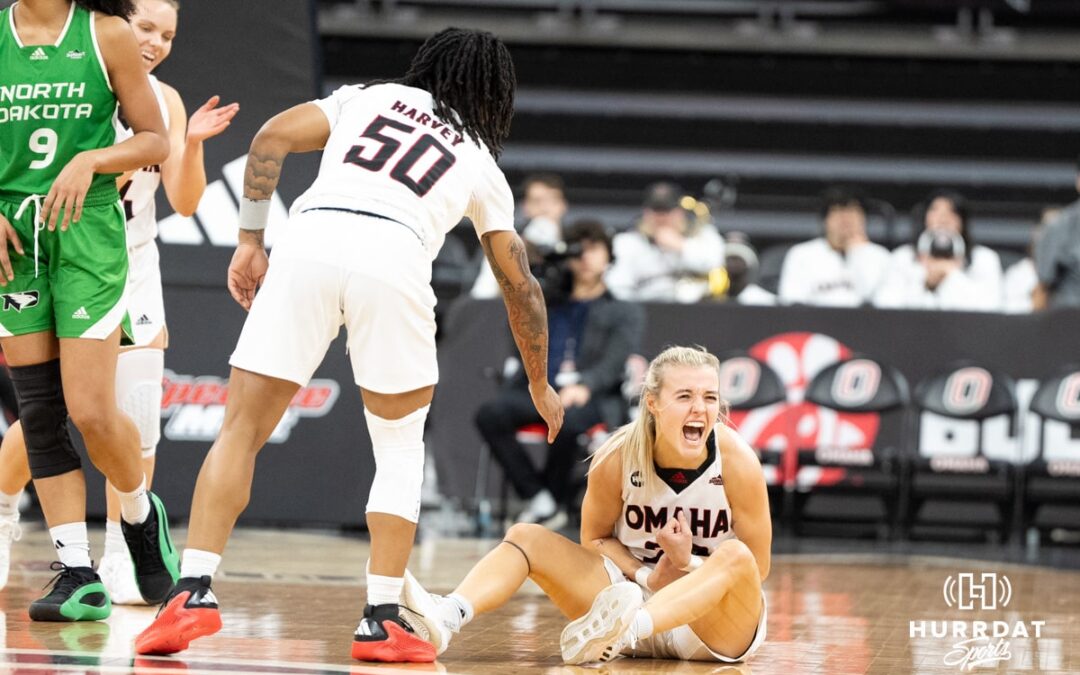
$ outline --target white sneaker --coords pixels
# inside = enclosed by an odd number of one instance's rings
[[[410,572],[406,568],[402,596],[402,605],[406,612],[404,617],[421,638],[429,642],[435,647],[437,655],[442,654],[448,647],[452,634],[451,627],[446,625],[442,618],[443,614],[439,605],[440,596],[429,594]]]
[[[135,577],[134,566],[130,558],[123,553],[110,553],[102,557],[98,567],[97,572],[110,596],[112,603],[116,605],[147,605],[138,588]]]
[[[595,662],[606,662],[618,656],[623,646],[630,643],[628,632],[636,612],[644,603],[643,591],[636,583],[627,581],[614,584],[601,591],[595,599],[588,613],[567,625],[561,634],[560,646],[564,662],[571,665]]]
[[[552,518],[556,513],[558,509],[558,505],[549,490],[542,490],[529,501],[527,506],[518,517],[518,522],[525,523],[537,523]]]
[[[12,514],[0,515],[0,590],[5,587],[9,578],[11,545],[21,538],[21,528],[18,523],[20,515],[17,511]]]

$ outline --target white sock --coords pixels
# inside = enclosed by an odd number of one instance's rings
[[[462,628],[473,620],[474,616],[474,609],[470,601],[463,596],[457,593],[452,593],[444,598],[446,602],[439,604],[444,613],[444,623],[451,628],[454,633],[459,632]]]
[[[649,637],[653,634],[654,628],[653,619],[646,609],[642,606],[635,614],[632,622],[629,631],[635,640],[643,640]]]
[[[375,575],[368,572],[366,576],[367,580],[367,603],[371,605],[392,604],[399,604],[405,578]]]
[[[180,577],[197,578],[204,576],[213,577],[221,561],[221,555],[206,551],[187,548],[182,553],[180,573]]]
[[[146,521],[150,513],[151,505],[144,475],[139,485],[135,490],[127,493],[117,490],[121,506],[121,516],[124,521],[130,524],[140,524]]]
[[[111,555],[121,555],[129,559],[130,553],[123,535],[120,522],[107,519],[106,526],[105,543],[103,557]]]
[[[49,532],[57,551],[60,562],[69,567],[91,567],[90,548],[86,522],[73,522],[50,528]]]
[[[19,513],[18,506],[24,490],[20,490],[16,493],[11,495],[0,491],[0,516],[5,515],[14,515]]]

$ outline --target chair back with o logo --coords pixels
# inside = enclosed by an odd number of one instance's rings
[[[1009,376],[974,363],[961,361],[920,382],[913,395],[917,412],[916,429],[912,445],[912,468],[908,509],[911,522],[923,521],[947,525],[960,517],[961,512],[952,507],[920,515],[919,511],[930,502],[964,502],[989,504],[997,507],[1001,531],[1006,538],[1011,530],[1014,494],[1014,478],[1021,455],[1021,439],[1018,430],[1017,403],[1014,380]],[[963,522],[975,522],[965,516]]]
[[[797,490],[796,525],[811,520],[878,523],[887,531],[895,521],[899,490],[900,468],[905,426],[910,399],[907,380],[898,369],[878,359],[857,355],[830,365],[819,372],[807,386],[805,400],[818,408],[816,434],[800,434],[795,484]]]
[[[777,420],[787,403],[786,388],[779,374],[764,362],[742,351],[720,354],[720,395],[729,408],[728,421],[758,453],[769,492],[773,517],[779,517],[782,509],[781,491],[785,482],[784,457],[789,448],[787,434],[772,432],[777,423],[783,426],[783,420]]]
[[[1037,428],[1029,437],[1034,437],[1036,451],[1024,469],[1024,521],[1027,525],[1043,528],[1072,526],[1080,520],[1080,423],[1080,366],[1072,365],[1040,383],[1030,403],[1030,411]]]

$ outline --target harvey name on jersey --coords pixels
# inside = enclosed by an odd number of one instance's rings
[[[59,82],[57,83],[23,83],[0,86],[0,124],[22,121],[89,119],[93,114],[93,103],[80,101],[86,94],[86,82]]]
[[[698,469],[676,470],[657,469],[658,478],[649,490],[636,471],[624,479],[622,488],[623,510],[615,529],[615,537],[628,548],[633,555],[646,564],[654,565],[664,553],[655,538],[656,533],[672,518],[677,518],[681,511],[690,527],[692,538],[692,554],[707,557],[722,541],[735,537],[730,525],[730,507],[723,484],[721,458],[715,442],[716,430],[707,439],[708,456]]]
[[[409,106],[399,100],[391,105],[391,111],[413,120],[419,124],[427,127],[452,143],[452,147],[455,147],[464,141],[464,136],[455,132],[445,123],[422,111],[418,111],[417,108]]]

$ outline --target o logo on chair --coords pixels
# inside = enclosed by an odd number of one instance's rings
[[[1074,373],[1063,378],[1058,390],[1056,401],[1056,406],[1059,413],[1062,417],[1073,419],[1080,419],[1080,373]]]
[[[722,397],[731,405],[738,405],[752,398],[757,390],[760,379],[760,366],[756,360],[746,357],[735,357],[724,361],[721,365],[719,376],[719,388]]]
[[[833,379],[831,392],[833,400],[846,407],[857,407],[868,403],[877,393],[881,379],[881,370],[879,365],[872,361],[864,359],[855,359],[841,365],[837,370]]]
[[[945,384],[944,395],[944,404],[946,409],[957,415],[966,415],[977,411],[984,407],[988,401],[992,387],[993,379],[990,373],[984,369],[975,367],[969,367],[957,371],[950,375]]]

